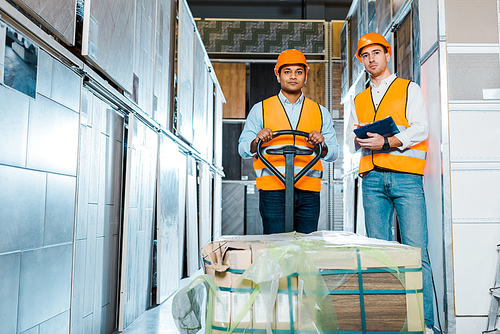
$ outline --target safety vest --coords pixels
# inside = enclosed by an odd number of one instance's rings
[[[408,88],[411,81],[399,78],[396,78],[389,87],[386,93],[379,104],[378,109],[375,109],[371,93],[371,86],[356,96],[354,103],[359,123],[370,123],[391,116],[401,132],[410,127],[406,116],[406,112],[408,97]],[[424,171],[427,147],[425,140],[402,151],[397,148],[391,148],[387,151],[374,151],[367,149],[362,149],[359,170],[359,174],[363,175],[377,167],[382,169],[415,174],[423,175]]]
[[[274,96],[267,99],[262,102],[263,121],[264,128],[268,128],[274,132],[281,130],[293,130],[285,110],[278,96]],[[291,135],[282,135],[262,144],[262,151],[263,155],[281,174],[285,175],[285,157],[282,155],[276,155],[266,154],[266,150],[270,148],[279,148],[286,145],[294,145],[300,148],[312,148],[312,146],[306,142],[304,137]],[[320,132],[322,128],[322,116],[320,108],[318,104],[305,97],[303,103],[296,130],[303,131],[308,133],[314,130]],[[264,164],[257,156],[254,159],[254,169],[256,177],[256,185],[259,190],[280,190],[285,189],[284,185]],[[303,190],[319,192],[321,187],[321,180],[323,171],[321,162],[319,161],[295,184],[295,188]],[[294,162],[294,174],[297,175],[308,163],[314,159],[315,153],[312,155],[296,155]]]

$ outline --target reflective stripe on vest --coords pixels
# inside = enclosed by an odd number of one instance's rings
[[[272,171],[268,168],[262,168],[264,169],[255,170],[255,176],[257,177],[261,177],[265,176],[274,175]],[[323,175],[323,171],[313,170],[315,169],[311,169],[305,173],[307,174],[303,175],[306,176],[321,179]],[[283,175],[285,175],[285,166],[279,166],[275,168]],[[294,174],[296,175],[301,172],[302,168],[300,167],[294,167]]]
[[[379,105],[378,109],[375,108],[371,94],[371,86],[356,96],[355,101],[355,106],[359,123],[370,123],[384,118],[391,115],[401,132],[409,127],[406,117],[406,111],[408,96],[408,88],[411,81],[398,78],[396,78],[391,84]],[[426,155],[426,142],[424,141],[400,151],[398,148],[392,148],[387,151],[375,151],[362,149],[359,170],[360,175],[366,173],[377,167],[384,169],[416,174],[423,175],[424,171]]]
[[[277,95],[263,101],[262,106],[264,128],[270,128],[273,132],[281,130],[293,130],[285,110]],[[266,143],[262,144],[263,152],[263,156],[279,171],[284,175],[285,165],[285,157],[282,155],[275,155],[267,154],[267,150],[272,148],[276,149],[286,145],[294,145],[299,148],[308,149],[312,148],[302,136],[282,135]],[[314,130],[320,132],[322,127],[322,115],[319,105],[308,98],[304,98],[296,130],[303,131],[308,133]],[[280,190],[285,189],[284,185],[264,164],[261,160],[256,157],[254,159],[254,169],[256,177],[256,185],[259,190]],[[303,190],[320,192],[321,187],[322,165],[319,160],[295,185],[296,188]],[[294,173],[297,174],[317,155],[314,153],[310,155],[299,155],[295,157],[294,166]]]

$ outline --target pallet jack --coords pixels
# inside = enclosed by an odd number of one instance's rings
[[[285,158],[285,175],[281,174],[262,154],[262,142],[260,139],[257,144],[257,154],[259,158],[285,186],[285,232],[294,232],[294,184],[303,176],[319,161],[322,153],[322,145],[317,145],[316,150],[299,148],[293,145],[287,145],[277,148],[270,148],[266,150],[266,154],[275,155],[283,155]],[[296,155],[311,155],[316,152],[315,158],[309,163],[296,175],[294,175],[294,159]],[[288,135],[301,136],[307,138],[309,137],[309,133],[295,130],[283,130],[279,131],[273,132],[273,138],[283,135]]]

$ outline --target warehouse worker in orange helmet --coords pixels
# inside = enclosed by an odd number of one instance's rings
[[[285,159],[282,155],[270,155],[265,153],[265,148],[272,146],[294,145],[311,148],[319,144],[323,146],[322,157],[324,161],[331,162],[335,161],[339,154],[339,150],[330,114],[324,107],[305,97],[302,92],[302,88],[306,82],[309,68],[305,57],[301,51],[294,49],[284,50],[279,56],[274,69],[277,81],[281,84],[281,91],[276,95],[255,104],[250,111],[239,139],[238,151],[242,158],[253,158],[257,187],[259,191],[259,209],[263,223],[264,234],[285,232],[285,186],[256,156],[257,143],[259,139],[263,142],[263,156],[284,175]],[[309,233],[317,230],[320,208],[320,193],[322,173],[322,166],[319,160],[295,185],[294,229],[298,232]],[[273,132],[280,130],[296,130],[310,133],[308,138],[297,136],[285,135],[273,138]],[[295,156],[295,172],[299,173],[302,168],[315,157],[307,155]]]
[[[370,86],[354,98],[349,105],[350,114],[346,129],[346,142],[351,153],[360,152],[359,174],[362,178],[362,189],[366,231],[369,237],[392,241],[394,209],[396,211],[401,240],[404,244],[421,248],[422,252],[423,284],[424,288],[424,313],[427,332],[433,333],[431,328],[434,324],[433,307],[432,276],[427,249],[428,239],[426,206],[423,185],[423,177],[426,158],[426,140],[428,136],[428,115],[422,90],[416,83],[400,78],[390,72],[388,65],[392,52],[391,46],[381,34],[371,32],[361,37],[358,42],[356,56],[370,76],[371,81]],[[393,118],[400,132],[392,136],[385,136],[375,133],[368,133],[368,138],[358,138],[353,131],[357,127],[389,117]]]

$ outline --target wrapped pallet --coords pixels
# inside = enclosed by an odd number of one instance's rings
[[[305,235],[293,233],[257,236],[224,237],[203,247],[202,252],[206,275],[212,283],[207,286],[209,293],[206,305],[207,315],[204,333],[258,332],[293,333],[297,332],[324,333],[424,333],[421,255],[420,249],[392,242],[373,239],[346,232],[323,231]]]

